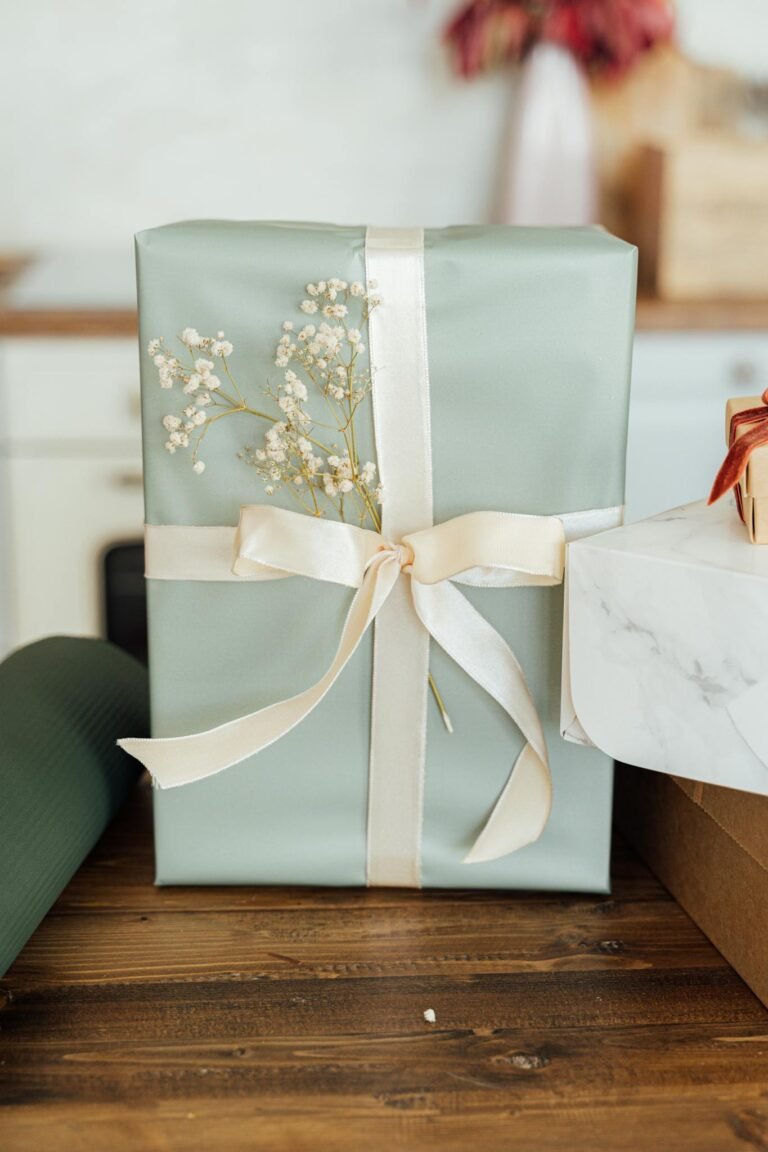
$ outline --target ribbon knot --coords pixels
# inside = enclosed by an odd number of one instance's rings
[[[560,518],[493,512],[474,512],[410,534],[394,544],[375,531],[266,506],[242,507],[232,571],[241,580],[274,580],[297,575],[356,588],[332,663],[318,682],[297,695],[207,731],[175,738],[121,740],[119,745],[146,765],[159,788],[182,786],[224,770],[261,751],[293,729],[318,705],[340,674],[405,571],[414,608],[422,627],[465,672],[496,700],[522,734],[526,742],[484,826],[464,861],[470,863],[493,860],[536,840],[546,826],[551,804],[551,785],[546,745],[541,722],[519,663],[507,643],[459,591],[455,582],[481,587],[552,586],[562,582],[565,550],[565,530]]]
[[[414,561],[414,556],[413,549],[408,545],[404,543],[396,544],[389,542],[380,546],[380,551],[393,556],[401,571],[407,571],[411,569]]]

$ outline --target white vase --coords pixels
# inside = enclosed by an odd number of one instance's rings
[[[564,225],[593,223],[596,218],[596,190],[594,128],[589,89],[582,69],[568,51],[554,44],[542,43],[534,48],[523,65],[512,119],[500,217],[503,223],[529,225]]]

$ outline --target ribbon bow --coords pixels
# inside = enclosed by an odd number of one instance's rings
[[[731,418],[729,433],[729,448],[724,461],[715,479],[708,501],[709,506],[717,501],[728,491],[738,485],[746,470],[751,454],[755,449],[768,443],[768,388],[761,396],[763,406],[744,410]],[[740,517],[744,519],[742,491],[737,487],[736,496]],[[737,437],[740,427],[755,425],[752,429]]]
[[[272,507],[244,506],[236,538],[233,572],[242,579],[269,580],[297,575],[356,588],[332,663],[317,683],[297,695],[202,733],[173,738],[120,740],[120,746],[144,764],[160,788],[180,786],[213,775],[263,750],[298,725],[323,699],[348,662],[400,578],[408,579],[414,610],[428,633],[506,712],[527,740],[495,805],[465,862],[493,860],[536,840],[546,825],[551,805],[551,783],[546,745],[541,722],[520,666],[509,646],[451,582],[483,587],[550,586],[562,583],[566,537],[560,518],[493,512],[473,512],[391,542],[375,531]]]

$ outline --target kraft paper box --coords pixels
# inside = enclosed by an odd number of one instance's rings
[[[751,542],[757,544],[768,544],[768,444],[755,449],[750,455],[746,469],[739,483],[744,521]],[[726,443],[730,438],[731,422],[734,416],[750,409],[760,409],[763,405],[762,397],[736,397],[728,400],[726,406]],[[750,430],[750,426],[743,426],[736,431],[737,440]],[[766,417],[768,420],[768,408],[766,408]]]
[[[725,788],[715,787],[622,765],[617,765],[617,823],[624,836],[762,1001],[768,1005],[768,952],[766,948],[766,925],[768,921],[768,799]]]
[[[599,748],[618,761],[715,785],[768,795],[768,551],[750,545],[729,497],[711,506],[698,502],[568,545],[567,607],[568,623],[561,724],[565,736]]]
[[[176,337],[188,326],[234,346],[227,359],[249,407],[263,407],[265,387],[282,388],[285,364],[275,352],[286,319],[300,325],[323,318],[298,310],[308,283],[371,281],[371,267],[384,266],[379,327],[388,340],[370,343],[383,516],[393,518],[396,492],[408,531],[408,500],[422,501],[418,527],[481,512],[495,523],[548,532],[560,515],[570,536],[619,522],[624,497],[625,444],[635,298],[636,250],[598,229],[506,229],[474,226],[422,232],[311,225],[197,222],[158,228],[137,236],[147,541],[159,541],[173,578],[147,554],[153,735],[170,739],[232,723],[257,710],[299,698],[333,663],[350,601],[356,605],[369,580],[400,573],[375,626],[377,654],[387,672],[372,683],[373,629],[370,628],[321,703],[281,738],[217,774],[155,792],[157,883],[362,885],[405,882],[426,887],[608,890],[612,763],[595,749],[572,747],[558,738],[559,672],[561,662],[562,587],[509,585],[535,583],[535,576],[475,568],[457,583],[416,584],[427,559],[423,536],[397,534],[370,547],[354,601],[352,588],[322,577],[238,579],[244,568],[264,570],[263,556],[250,556],[245,520],[290,522],[301,536],[344,537],[327,562],[344,563],[350,528],[295,512],[295,504],[283,488],[270,497],[251,462],[264,443],[264,420],[223,419],[209,427],[195,474],[188,449],[169,454],[163,417],[178,410],[178,389],[160,388],[148,341],[163,336],[166,345],[183,351]],[[553,809],[541,837],[503,858],[465,863],[499,798],[507,796],[512,765],[532,754],[523,734],[478,681],[509,645],[525,673],[549,748]],[[429,626],[433,633],[463,627],[466,620],[475,672],[471,676],[419,625],[430,669],[453,722],[451,735],[407,649],[377,653],[389,611],[408,615],[411,639],[417,590],[452,607]],[[239,556],[235,574],[231,558],[206,579],[206,556],[192,557],[192,578],[179,578],[172,533],[179,532],[187,559],[189,530]],[[406,692],[425,701],[425,732],[389,712],[390,699]],[[383,821],[392,830],[372,879],[371,830]],[[514,785],[513,821],[542,795]],[[401,753],[424,756],[417,778],[402,781]],[[400,846],[400,806],[404,824],[418,817],[418,843]],[[374,459],[373,432],[361,447],[361,459]],[[495,541],[476,532],[474,557]],[[433,506],[425,513],[422,489],[431,482]],[[404,853],[409,880],[386,880],[398,875]]]

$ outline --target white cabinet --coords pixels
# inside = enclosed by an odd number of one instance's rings
[[[12,647],[54,633],[98,635],[102,627],[102,560],[105,549],[116,542],[141,538],[143,515],[141,473],[138,356],[135,340],[47,339],[7,339],[0,347],[1,438],[3,503],[5,625],[1,642]]]
[[[768,386],[768,333],[756,332],[640,332],[635,341],[627,459],[627,520],[634,520],[707,496],[725,452],[725,403],[729,396],[759,394]]]
[[[140,437],[140,399],[137,344],[132,340],[72,339],[22,340],[6,340],[2,354],[2,371],[6,400],[6,436],[18,446],[45,442],[50,446],[64,442],[70,445],[87,441],[90,448],[97,448],[100,441],[136,444]]]

